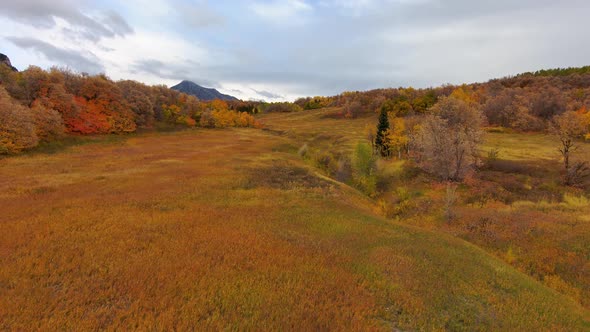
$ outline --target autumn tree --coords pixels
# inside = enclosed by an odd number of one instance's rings
[[[367,194],[371,196],[375,194],[377,186],[376,167],[376,159],[369,145],[363,142],[358,142],[355,148],[352,159],[352,172],[354,185]]]
[[[87,134],[120,133],[125,132],[132,132],[136,130],[136,126],[133,113],[125,103],[120,90],[117,86],[104,75],[97,75],[85,79],[80,89],[80,95],[76,97],[76,102],[81,109],[78,117],[77,128],[80,133]]]
[[[500,93],[490,98],[483,104],[483,111],[489,122],[491,124],[504,127],[510,127],[514,120],[514,114],[512,105],[515,97],[515,91],[507,89],[503,89]]]
[[[33,102],[31,110],[34,122],[36,135],[40,141],[48,142],[64,135],[65,131],[65,127],[60,113],[55,110],[44,107],[40,102]]]
[[[389,116],[386,107],[382,107],[380,113],[378,121],[376,134],[375,137],[375,147],[378,153],[385,157],[389,155],[389,152],[387,144],[387,132],[389,129]]]
[[[272,103],[264,103],[258,106],[261,112],[270,113],[280,113],[299,112],[304,110],[300,105],[296,103],[282,102],[276,102]]]
[[[31,66],[21,73],[21,84],[23,88],[23,94],[21,100],[25,105],[30,106],[34,100],[42,96],[46,95],[49,83],[49,77],[48,73],[44,70],[36,66]]]
[[[482,132],[483,116],[481,112],[474,104],[452,97],[443,97],[432,109],[433,114],[427,116],[422,124],[421,133],[419,140],[420,149],[422,154],[421,165],[427,171],[438,176],[442,180],[460,181],[477,162],[477,146],[482,140]]]
[[[581,107],[577,112],[581,118],[582,123],[585,128],[585,136],[584,136],[586,140],[590,140],[590,111],[588,110],[586,106]]]
[[[401,159],[403,152],[407,151],[407,145],[409,141],[406,131],[405,122],[403,118],[394,118],[391,122],[390,127],[387,131],[385,136],[387,148],[390,152],[392,151],[396,151],[399,159]]]
[[[125,100],[130,109],[135,115],[135,122],[138,127],[152,127],[155,121],[155,114],[154,107],[151,96],[151,88],[138,82],[126,80],[124,81],[117,82],[117,86],[120,88],[123,99]]]
[[[305,99],[305,102],[303,106],[304,109],[307,110],[317,109],[327,107],[332,102],[331,98],[319,96],[315,96],[317,97],[309,98]]]
[[[564,184],[572,186],[579,185],[586,176],[587,178],[589,170],[587,163],[582,161],[571,162],[572,153],[576,151],[577,147],[577,140],[583,137],[587,129],[584,124],[584,119],[580,113],[572,112],[568,112],[554,117],[551,129],[554,135],[558,137],[561,144],[559,150],[563,158],[564,173]]]
[[[67,131],[70,132],[77,132],[76,124],[78,121],[80,109],[77,103],[76,103],[74,95],[67,92],[63,84],[55,83],[50,83],[48,86],[46,95],[39,98],[33,102],[48,109],[57,111],[61,116]]]
[[[437,98],[433,90],[427,90],[424,94],[420,96],[415,98],[412,102],[412,108],[416,114],[422,114],[426,113],[428,109],[429,109],[436,104]]]
[[[4,87],[0,86],[0,154],[8,154],[17,153],[23,150],[36,146],[38,142],[38,139],[35,130],[35,121],[30,109],[20,104],[10,97],[8,93]]]
[[[380,109],[384,109],[392,116],[405,116],[409,114],[413,111],[412,105],[408,101],[407,97],[403,96],[398,96],[398,97],[384,101]]]
[[[415,116],[411,117],[404,118],[405,133],[406,138],[407,137],[406,151],[405,152],[407,157],[418,157],[415,152],[419,152],[419,141],[423,116]]]
[[[533,114],[545,120],[549,120],[555,116],[564,113],[566,110],[566,103],[563,95],[557,87],[553,86],[545,86],[537,90],[539,91],[531,97],[531,110]]]
[[[343,113],[345,118],[355,118],[363,111],[361,102],[357,101],[350,101],[345,104],[343,108]]]

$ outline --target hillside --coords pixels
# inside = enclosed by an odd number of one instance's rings
[[[587,330],[589,314],[572,300],[548,288],[467,242],[440,232],[429,231],[387,220],[374,213],[372,201],[349,187],[322,176],[295,153],[303,140],[339,141],[337,136],[320,138],[299,128],[298,134],[265,132],[254,129],[226,129],[211,131],[199,130],[165,134],[150,134],[78,146],[53,154],[40,153],[4,159],[0,166],[0,232],[11,235],[0,239],[0,328],[7,330],[60,329],[187,329],[350,330]],[[339,131],[350,141],[360,138],[361,132],[346,133],[347,122],[340,120]],[[280,115],[262,119],[271,126]]]
[[[174,86],[171,89],[197,97],[199,100],[208,101],[218,99],[228,101],[237,101],[238,99],[232,96],[221,93],[215,89],[211,88],[206,88],[199,85],[193,82],[185,80]]]

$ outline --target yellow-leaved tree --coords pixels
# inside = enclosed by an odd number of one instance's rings
[[[386,143],[390,152],[396,151],[398,155],[398,159],[401,159],[402,155],[402,152],[406,151],[409,140],[408,136],[406,135],[406,131],[405,122],[403,118],[395,117],[390,122],[390,127],[386,133]]]
[[[585,138],[586,140],[590,140],[590,110],[589,112],[587,108],[588,107],[584,106],[579,110],[576,112],[579,114],[586,131]]]

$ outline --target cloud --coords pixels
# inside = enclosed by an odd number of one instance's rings
[[[133,30],[122,16],[111,10],[94,15],[90,15],[82,12],[77,1],[63,0],[18,0],[3,2],[0,14],[1,15],[12,20],[28,24],[40,28],[53,28],[57,23],[56,19],[62,19],[70,25],[69,33],[76,34],[92,41],[97,41],[105,37],[124,36],[133,33]]]
[[[284,97],[284,96],[270,92],[265,90],[261,90],[251,89],[253,91],[257,94],[264,97],[271,99],[283,99]]]
[[[46,58],[51,61],[64,65],[81,72],[87,72],[93,74],[104,72],[104,68],[100,63],[98,58],[92,52],[86,52],[85,56],[74,50],[62,49],[40,40],[32,38],[22,37],[7,37],[5,38],[20,48],[30,49],[42,54]]]
[[[275,0],[270,2],[255,2],[250,7],[253,12],[261,18],[270,22],[274,23],[287,25],[300,23],[302,20],[302,14],[312,11],[313,7],[302,0]]]
[[[60,62],[55,55],[52,61],[30,55],[56,53],[54,49],[65,51],[70,64],[77,55],[105,67],[107,74],[115,79],[135,79],[151,84],[174,84],[183,79],[224,90],[241,98],[280,97],[291,100],[304,95],[333,95],[343,91],[402,86],[426,87],[447,83],[473,82],[543,68],[587,65],[590,57],[590,44],[581,42],[586,40],[586,13],[590,11],[590,2],[583,0],[554,1],[550,0],[501,0],[476,2],[465,0],[265,0],[241,1],[219,0],[158,0],[147,5],[141,0],[118,1],[72,0],[21,0],[3,3],[0,13],[0,37],[18,37],[24,40],[33,38],[49,45],[19,48],[8,42],[5,48],[18,68],[32,63],[47,66]],[[77,59],[79,68],[84,60]]]
[[[134,32],[133,28],[128,24],[124,18],[114,11],[110,10],[103,14],[101,21],[104,25],[104,26],[109,28],[114,35],[123,36],[130,34]]]
[[[147,60],[139,60],[131,65],[131,73],[148,74],[158,77],[175,81],[190,80],[202,86],[208,87],[218,88],[222,86],[217,82],[203,77],[198,77],[200,65],[193,61],[187,60],[181,63],[167,63],[154,59]]]
[[[193,28],[202,28],[219,26],[223,26],[225,23],[225,18],[214,10],[205,2],[202,1],[195,4],[189,5],[185,4],[181,4],[177,5],[180,15],[183,21],[189,26]]]

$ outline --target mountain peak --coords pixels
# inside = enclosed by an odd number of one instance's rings
[[[19,71],[13,66],[12,65],[10,59],[4,54],[0,53],[0,63],[2,63],[6,65],[14,71]]]
[[[199,85],[191,81],[185,80],[176,85],[170,88],[187,94],[192,95],[203,101],[208,101],[216,99],[226,100],[227,101],[238,100],[237,98],[232,96],[223,94],[213,88],[206,88]]]

